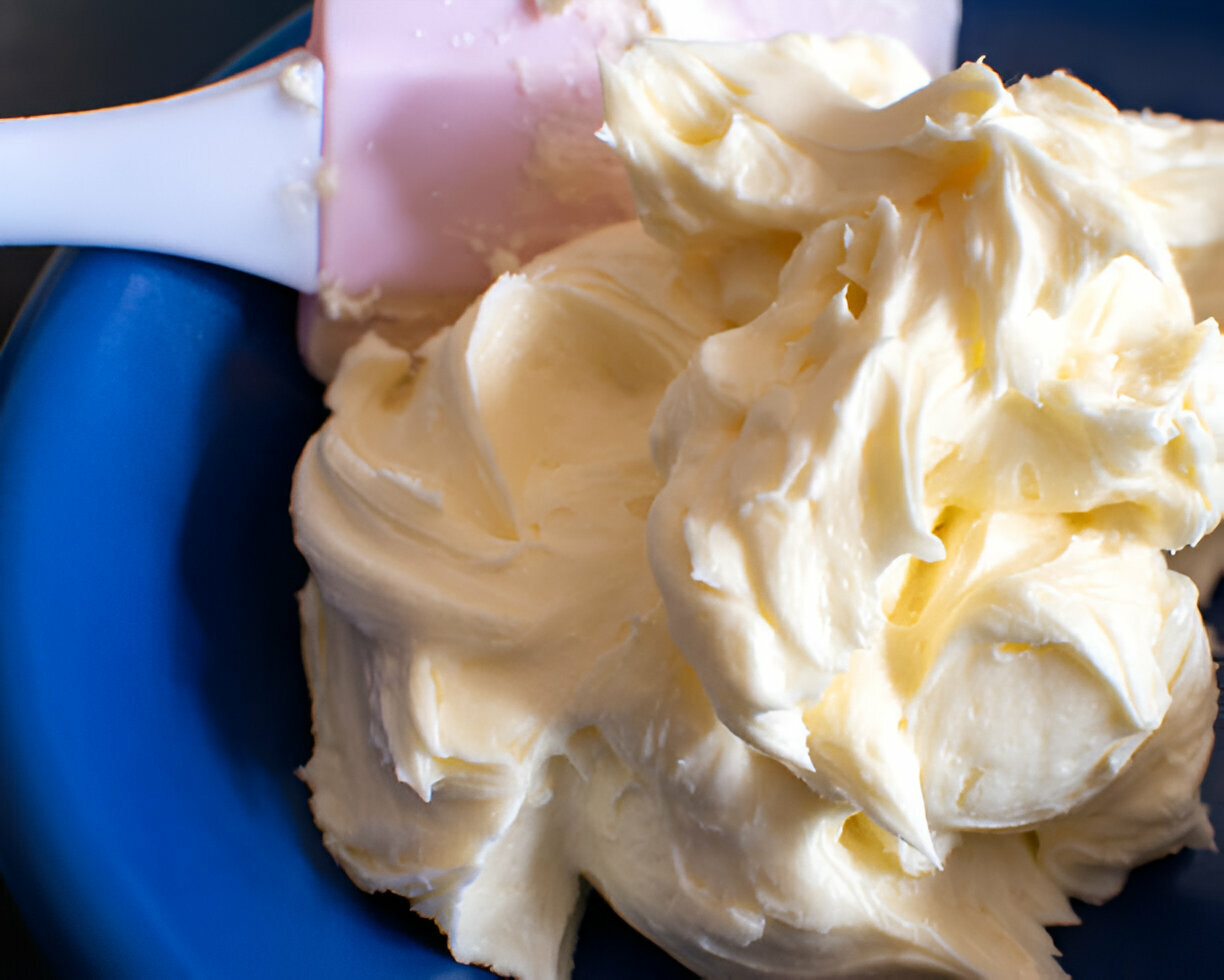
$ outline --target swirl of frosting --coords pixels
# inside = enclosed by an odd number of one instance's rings
[[[312,572],[301,598],[305,664],[314,702],[315,753],[303,772],[327,847],[362,888],[399,892],[444,929],[456,958],[525,978],[567,976],[587,881],[634,926],[692,968],[710,976],[840,976],[915,971],[1022,977],[1059,976],[1045,925],[1075,921],[1066,896],[1102,901],[1118,891],[1130,867],[1212,836],[1198,795],[1217,705],[1212,663],[1192,584],[1166,567],[1163,552],[1192,543],[1220,519],[1224,394],[1212,380],[1224,357],[1214,321],[1196,321],[1178,269],[1216,239],[1177,235],[1181,135],[1171,140],[1064,75],[1005,86],[980,63],[930,82],[905,49],[884,40],[789,37],[753,46],[647,44],[607,71],[608,138],[626,158],[643,218],[564,245],[500,280],[458,321],[411,353],[370,335],[348,353],[327,396],[333,415],[302,453],[292,503],[297,540]]]
[[[1023,828],[1092,797],[1159,725],[1170,700],[1160,651],[1166,619],[1195,595],[1168,582],[1161,552],[1192,544],[1218,522],[1224,491],[1206,379],[1224,369],[1224,350],[1215,321],[1197,322],[1157,220],[1128,187],[1098,130],[1111,122],[1120,140],[1128,125],[1100,95],[1064,75],[1025,81],[1009,92],[985,66],[972,63],[892,103],[858,96],[836,60],[810,57],[829,42],[795,36],[751,51],[658,45],[640,48],[608,78],[608,125],[640,188],[643,223],[680,249],[723,248],[700,224],[718,219],[746,239],[801,234],[770,306],[751,322],[709,338],[664,399],[653,427],[654,453],[666,480],[650,516],[650,554],[674,637],[730,729],[826,794],[846,799],[938,862],[935,834],[972,827]],[[684,98],[653,99],[655,77],[667,77]]]

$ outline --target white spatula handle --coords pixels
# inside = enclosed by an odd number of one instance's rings
[[[319,209],[316,181],[322,140],[322,63],[300,48],[239,76],[174,97],[104,110],[0,121],[0,244],[52,244],[124,247],[188,256],[242,270],[310,292],[317,288]]]

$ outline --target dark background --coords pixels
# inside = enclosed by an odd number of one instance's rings
[[[301,8],[303,0],[0,0],[0,117],[88,109],[163,96],[188,88],[247,44]],[[1224,93],[1220,65],[1224,63],[1224,6],[1205,0],[1078,0],[966,0],[960,54],[966,60],[985,54],[1005,80],[1067,66],[1126,108],[1146,107],[1196,116],[1224,117]],[[0,974],[6,977],[44,977],[47,970],[22,925],[19,910],[0,882]],[[0,339],[51,251],[42,248],[0,248]],[[2,193],[21,193],[19,188],[2,188]]]

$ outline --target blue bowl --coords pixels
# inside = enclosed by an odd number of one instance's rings
[[[153,976],[459,977],[483,972],[453,965],[432,924],[417,919],[401,899],[363,895],[323,850],[296,770],[311,749],[309,701],[299,659],[295,594],[307,573],[292,544],[287,502],[293,464],[306,438],[323,420],[320,386],[299,365],[294,342],[295,296],[286,290],[226,270],[146,254],[84,250],[59,254],[32,295],[0,358],[0,777],[0,868],[52,964],[66,975]],[[988,55],[1005,77],[1067,65],[1126,105],[1224,117],[1224,96],[1201,83],[1202,67],[1224,53],[1224,28],[1212,5],[1166,2],[1132,10],[1116,3],[966,2],[962,56]],[[1084,926],[1056,932],[1066,967],[1078,977],[1199,975],[1218,962],[1218,929],[1224,925],[1224,858],[1194,852],[1138,870],[1122,896],[1101,909],[1082,909]],[[580,934],[577,977],[685,974],[596,902]],[[240,68],[304,41],[310,21],[303,15],[245,56]],[[1224,810],[1224,765],[1217,757],[1205,783],[1208,800]]]

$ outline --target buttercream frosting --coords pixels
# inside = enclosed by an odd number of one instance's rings
[[[347,354],[327,396],[333,414],[300,460],[292,505],[298,541],[313,573],[302,595],[305,661],[314,699],[316,750],[304,772],[327,847],[362,888],[400,892],[444,929],[456,958],[525,978],[567,975],[586,882],[632,924],[692,968],[708,976],[840,976],[911,969],[1006,977],[1060,976],[1045,925],[1076,921],[1067,897],[1107,900],[1135,865],[1212,837],[1197,791],[1211,746],[1217,689],[1194,586],[1164,560],[1216,526],[1224,498],[1221,333],[1197,314],[1180,272],[1194,246],[1152,184],[1180,164],[1173,149],[1154,151],[1153,118],[1120,113],[1099,94],[1062,73],[1006,86],[982,63],[932,79],[900,43],[860,36],[836,42],[795,35],[749,45],[645,43],[605,70],[606,139],[625,160],[641,218],[579,239],[503,276],[455,323],[410,353],[370,334]]]

